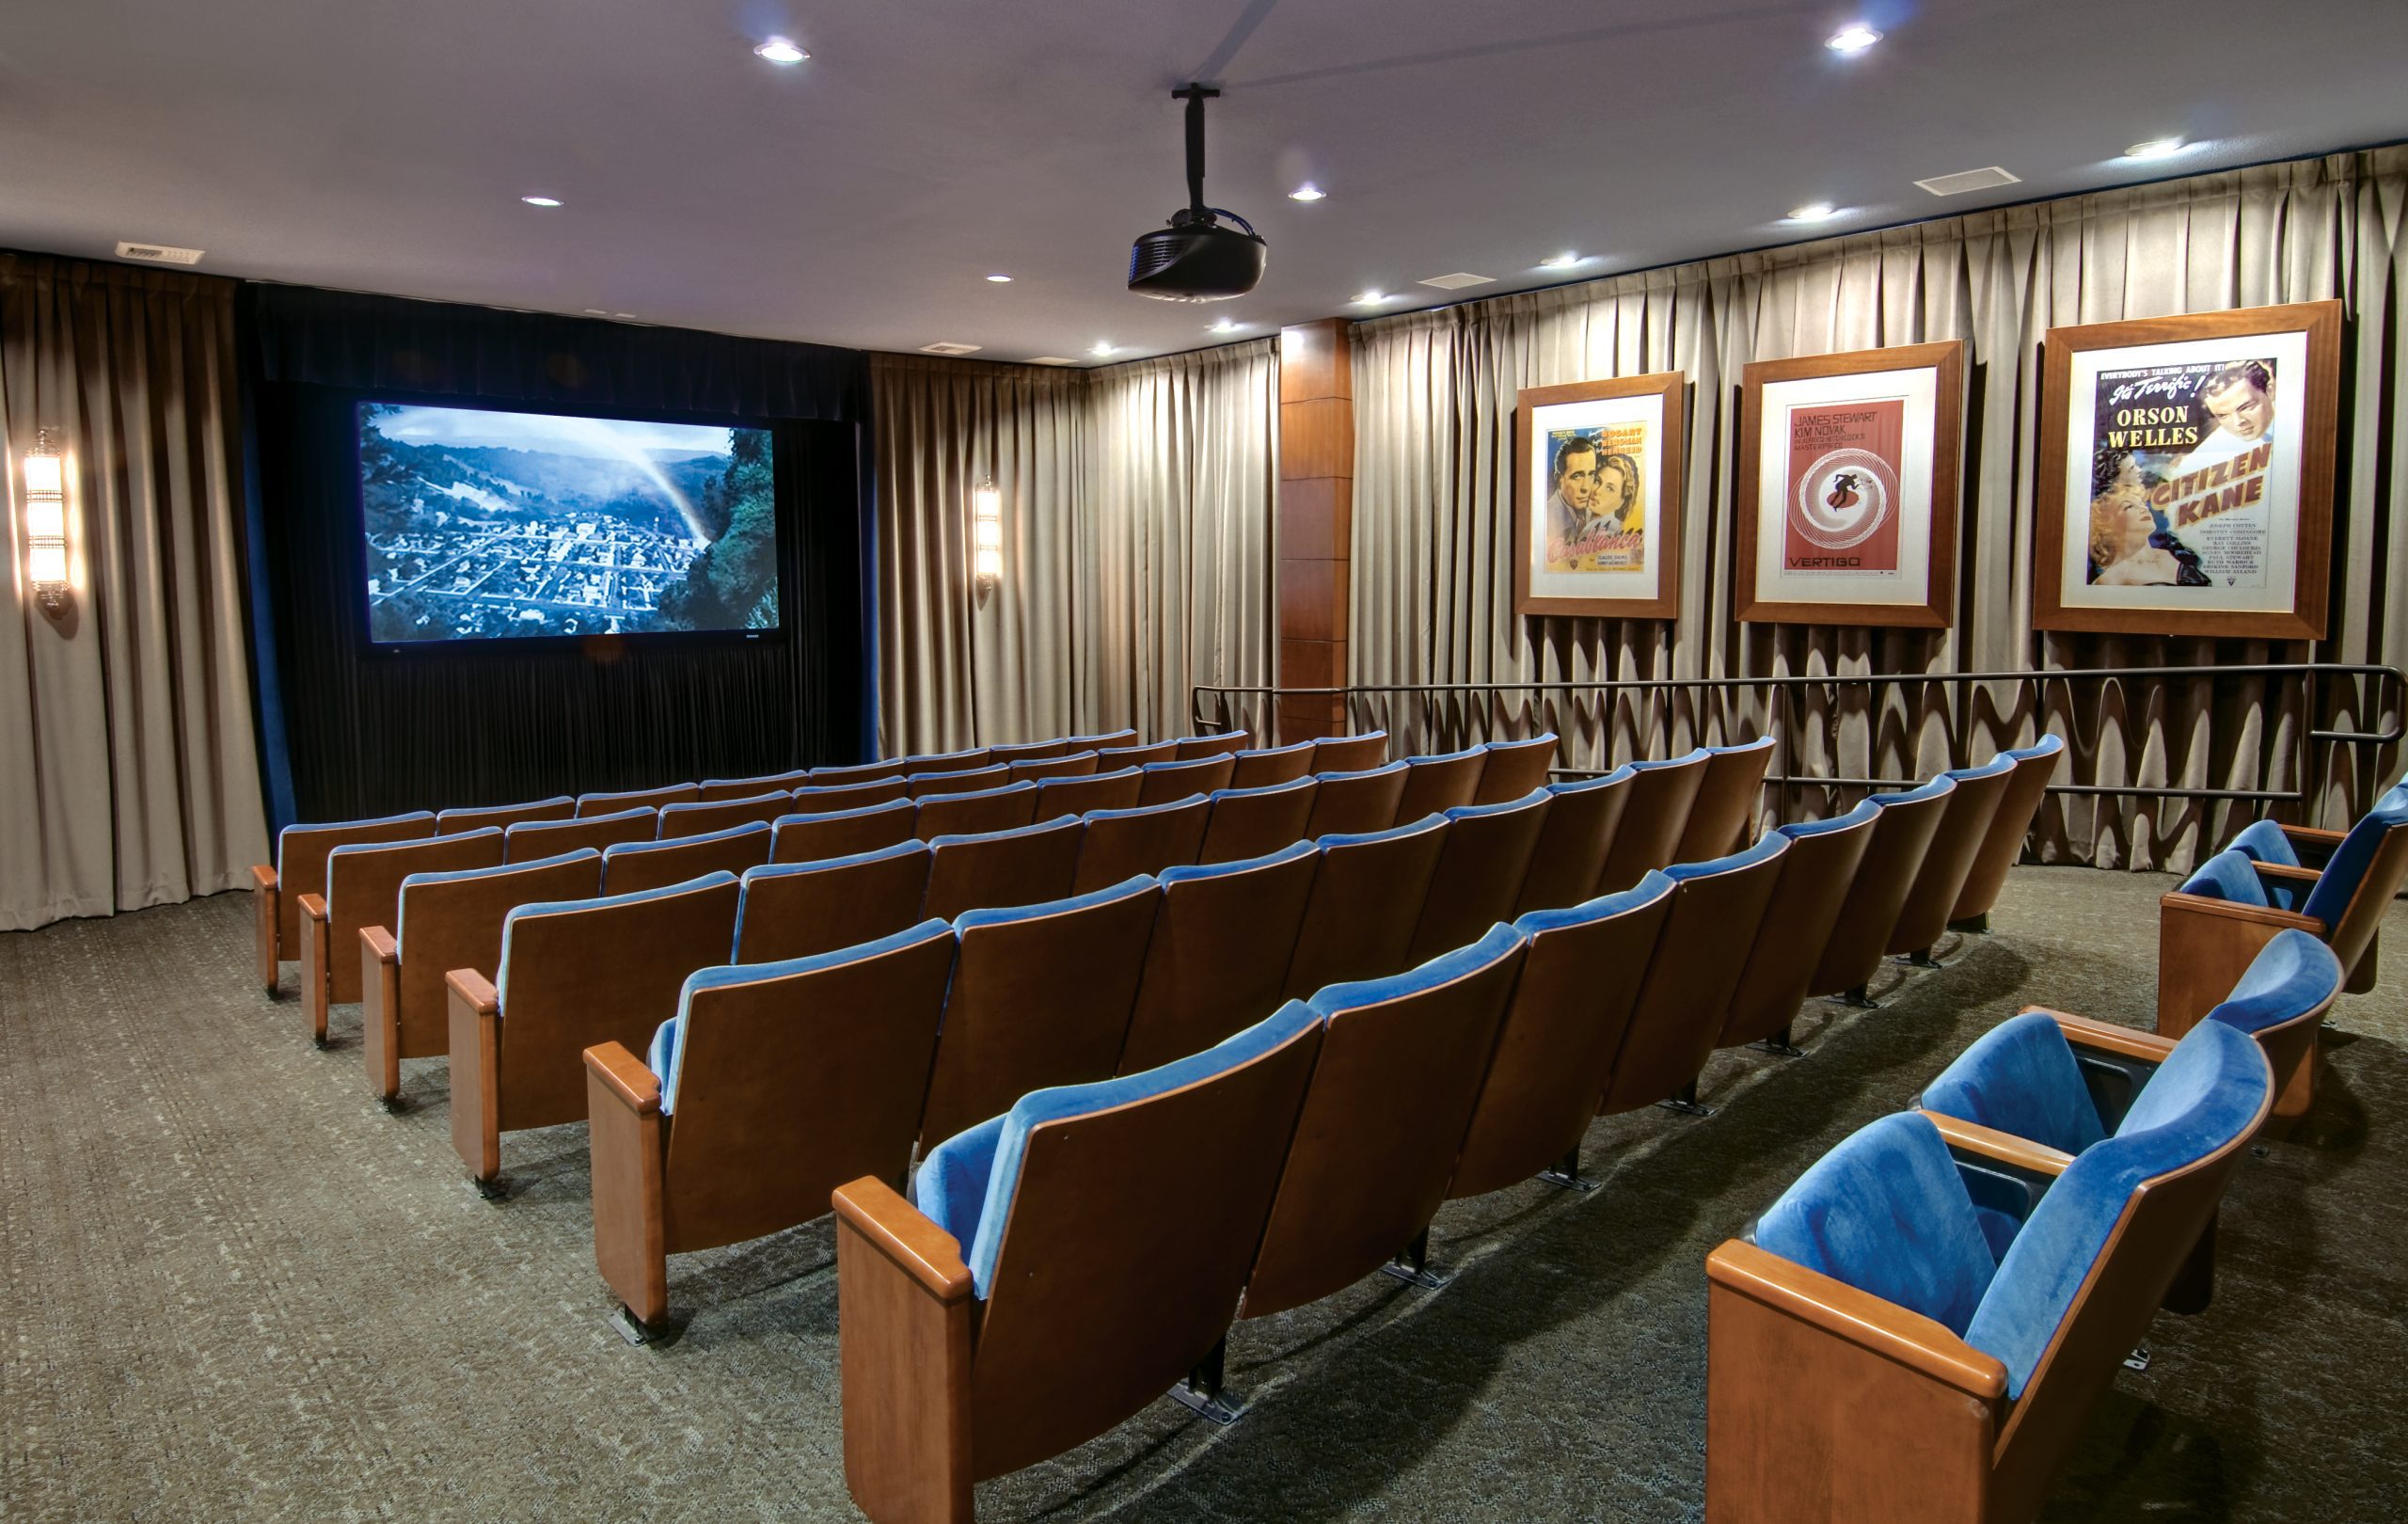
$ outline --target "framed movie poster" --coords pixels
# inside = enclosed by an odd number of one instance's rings
[[[1746,621],[1947,628],[1952,618],[1962,423],[1962,341],[1950,341],[1750,364],[1744,370],[1736,485],[1736,618]]]
[[[2327,301],[2055,329],[2046,334],[2036,501],[2034,627],[2044,629],[2312,640],[2325,635],[2342,306]]]
[[[1514,595],[1516,613],[1669,620],[1677,615],[1686,382],[1681,373],[1660,373],[1521,389],[1515,408]]]

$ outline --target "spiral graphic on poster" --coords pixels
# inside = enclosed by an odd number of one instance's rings
[[[1796,492],[1797,529],[1814,545],[1830,550],[1844,550],[1862,543],[1878,530],[1893,511],[1894,495],[1889,464],[1871,451],[1844,447],[1822,455],[1802,474]]]

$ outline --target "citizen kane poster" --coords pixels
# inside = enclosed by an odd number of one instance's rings
[[[1786,574],[1896,579],[1900,572],[1900,492],[1906,405],[1902,397],[1791,405],[1784,436],[1787,466],[1781,570]]]
[[[2280,341],[2258,337],[2229,357],[2152,364],[2102,364],[2086,392],[2076,391],[2077,427],[2086,394],[2092,437],[2087,495],[2068,497],[2088,504],[2081,531],[2087,534],[2083,581],[2086,587],[2196,589],[2205,602],[2213,593],[2289,592],[2297,511],[2296,430],[2279,428],[2291,368],[2275,350]]]
[[[1548,573],[1638,573],[1646,570],[1645,502],[1650,426],[1641,421],[1548,430],[1545,437],[1552,488],[1544,509],[1546,532],[1543,569]]]

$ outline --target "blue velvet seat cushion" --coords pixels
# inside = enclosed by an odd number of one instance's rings
[[[2226,999],[2209,1011],[2209,1018],[2254,1033],[2301,1016],[2336,995],[2345,974],[2330,947],[2308,932],[2293,928],[2281,930],[2262,947]]]
[[[1818,820],[1799,822],[1778,827],[1775,833],[1795,841],[1808,837],[1843,831],[1868,824],[1877,817],[1880,806],[1868,798],[1845,814]]]
[[[1608,920],[1652,905],[1674,890],[1674,881],[1662,871],[1650,869],[1636,885],[1568,908],[1533,910],[1521,915],[1512,924],[1516,930],[1532,939],[1553,930]]]
[[[1944,796],[1954,791],[1956,782],[1945,772],[1913,789],[1900,792],[1878,793],[1869,796],[1868,802],[1879,806],[1918,802]]]
[[[557,901],[533,902],[514,908],[505,918],[499,973],[495,980],[498,1012],[506,1012],[507,992],[513,963],[512,945],[515,929],[522,922],[543,916],[607,910],[739,883],[736,874],[721,868],[674,884],[628,893]]]
[[[1207,1050],[1153,1070],[1091,1084],[1041,1089],[1023,1097],[1006,1113],[969,1129],[931,1150],[915,1176],[913,1196],[917,1209],[961,1245],[976,1295],[984,1300],[990,1293],[1029,1134],[1043,1122],[1089,1115],[1146,1101],[1210,1079],[1261,1056],[1320,1023],[1320,1018],[1302,1001],[1291,1001],[1271,1016]],[[1076,1252],[1076,1246],[1037,1246],[1034,1252]]]
[[[406,874],[401,883],[394,936],[397,957],[405,956],[406,914],[409,903],[408,890],[415,887],[550,868],[586,859],[595,864],[594,887],[599,888],[600,851],[588,848],[539,859],[470,868]]]
[[[335,828],[353,829],[386,826],[409,821],[421,820],[432,823],[436,818],[432,811],[419,810],[377,818],[321,824],[296,824],[284,827],[277,835],[277,864],[279,880],[283,877],[284,846],[286,837],[294,831],[314,831]]]
[[[697,993],[718,989],[775,981],[791,981],[796,987],[792,992],[799,1008],[812,999],[807,985],[812,977],[823,972],[953,936],[952,927],[941,919],[928,919],[909,929],[857,945],[800,958],[750,965],[721,965],[690,973],[682,987],[675,1015],[657,1028],[647,1051],[646,1063],[661,1084],[659,1108],[663,1115],[674,1114],[680,1074],[681,1044]]]
[[[2077,1058],[2054,1018],[2032,1011],[2008,1020],[1980,1037],[1925,1087],[1919,1102],[1923,1108],[2045,1145],[2068,1154],[2078,1154],[2108,1135],[2083,1077]]]
[[[1807,1170],[1757,1221],[1752,1238],[1760,1247],[1931,1319],[1961,1336],[1976,1314],[1996,1270],[1994,1257],[1948,1148],[1935,1124],[1917,1112],[1884,1116],[1850,1135]]]
[[[672,849],[690,847],[699,843],[723,841],[770,833],[771,827],[767,821],[752,821],[712,832],[660,839],[612,844],[604,850],[606,861],[621,855],[633,855]]]
[[[2079,1155],[2039,1200],[2004,1254],[1964,1334],[1967,1342],[2000,1358],[2007,1368],[2009,1398],[2020,1398],[2138,1186],[2156,1177],[2180,1169],[2251,1132],[2272,1088],[2271,1070],[2256,1042],[2236,1027],[2207,1021],[2179,1043],[2132,1103],[2118,1133]]]
[[[1515,813],[1535,807],[1553,798],[1543,786],[1516,799],[1484,804],[1471,804],[1447,807],[1439,813],[1450,822]]]
[[[2257,865],[2249,857],[2235,849],[2228,849],[2215,854],[2198,866],[2178,888],[2180,893],[2261,908],[2270,907],[2270,894],[2257,871]]]
[[[1300,857],[1318,857],[1316,843],[1300,841],[1268,854],[1215,864],[1180,865],[1167,867],[1156,875],[1157,881],[1166,891],[1172,885],[1256,870],[1287,863]]]
[[[1441,987],[1521,954],[1527,943],[1521,932],[1512,925],[1497,923],[1477,942],[1450,951],[1401,974],[1328,985],[1307,998],[1307,1003],[1321,1017],[1333,1017],[1353,1009],[1386,1004]]]
[[[1751,846],[1737,852],[1707,861],[1673,865],[1664,870],[1676,883],[1742,870],[1784,854],[1791,846],[1791,839],[1776,831],[1766,833]]]

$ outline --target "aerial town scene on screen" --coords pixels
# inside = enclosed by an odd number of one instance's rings
[[[772,440],[767,430],[369,402],[359,405],[359,453],[371,638],[382,643],[772,628],[779,618]]]

